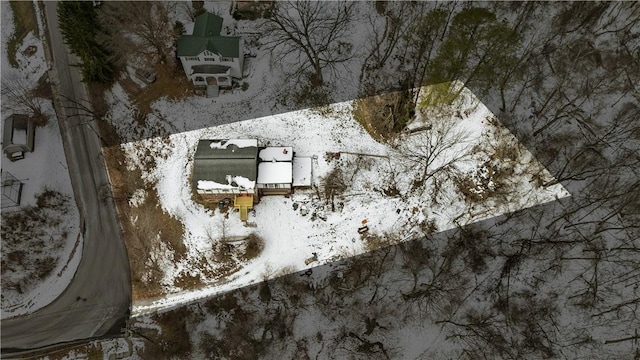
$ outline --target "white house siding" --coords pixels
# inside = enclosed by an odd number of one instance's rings
[[[206,50],[201,53],[197,56],[189,57],[183,56],[179,58],[186,75],[197,85],[205,85],[206,83],[199,84],[195,82],[195,74],[192,73],[192,67],[199,65],[216,65],[225,66],[230,68],[230,75],[235,78],[242,78],[243,60],[244,49],[242,40],[240,40],[239,49],[240,58],[233,58],[233,61],[221,61],[221,57],[219,55],[210,53]],[[205,59],[213,59],[213,61],[205,61]],[[223,83],[220,85],[228,85]]]

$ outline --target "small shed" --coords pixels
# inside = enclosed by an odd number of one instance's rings
[[[2,144],[3,150],[9,160],[14,161],[19,160],[24,158],[26,152],[33,152],[34,148],[35,129],[35,125],[33,121],[28,115],[20,114],[13,114],[5,119],[3,131],[3,139]]]

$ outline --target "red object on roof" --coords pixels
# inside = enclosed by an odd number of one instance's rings
[[[283,152],[282,150],[283,154],[287,154],[288,152],[286,148],[283,148]]]

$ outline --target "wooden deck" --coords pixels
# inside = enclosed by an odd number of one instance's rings
[[[243,222],[248,220],[248,209],[253,208],[253,195],[249,195],[239,196],[236,195],[234,198],[234,208],[239,209],[240,211],[240,218]]]

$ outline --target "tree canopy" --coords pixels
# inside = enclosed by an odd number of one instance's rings
[[[113,65],[109,51],[104,48],[96,39],[100,29],[98,24],[96,11],[92,2],[74,1],[64,1],[57,4],[59,25],[65,42],[70,48],[72,52],[80,58],[83,78],[84,82],[107,83],[111,83],[113,80],[115,69]]]
[[[495,14],[484,8],[472,7],[463,10],[454,16],[449,32],[431,66],[429,79],[433,82],[443,82],[457,79],[466,82],[473,80],[495,79],[494,73],[508,67],[517,60],[515,52],[520,43],[520,36],[505,23],[497,20]]]

